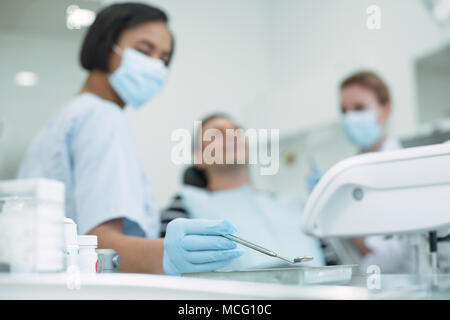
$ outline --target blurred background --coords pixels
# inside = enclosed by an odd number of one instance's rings
[[[145,2],[161,7],[168,13],[177,44],[168,82],[162,94],[145,108],[126,111],[134,131],[140,155],[153,183],[159,206],[163,208],[178,189],[183,168],[171,163],[171,133],[178,128],[192,129],[194,121],[214,111],[226,111],[247,128],[280,129],[280,172],[274,176],[260,176],[255,172],[253,178],[258,188],[279,191],[298,191],[306,194],[305,177],[308,170],[307,155],[312,155],[323,170],[357,151],[346,141],[340,126],[339,83],[349,73],[361,69],[370,69],[379,73],[388,83],[393,97],[393,116],[389,125],[389,133],[400,138],[406,147],[450,141],[450,6],[448,0],[239,0],[153,0]],[[14,178],[27,146],[53,112],[78,92],[86,75],[79,65],[79,51],[84,34],[100,8],[116,1],[98,0],[0,0],[0,179]],[[374,4],[381,8],[381,30],[367,29],[367,7]]]

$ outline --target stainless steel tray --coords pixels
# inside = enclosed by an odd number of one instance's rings
[[[246,270],[226,271],[199,273],[186,273],[181,276],[223,280],[244,281],[253,282],[274,283],[294,285],[335,284],[343,285],[349,283],[352,278],[353,269],[357,265],[340,265],[338,266],[310,267],[304,266],[296,267],[274,268]]]

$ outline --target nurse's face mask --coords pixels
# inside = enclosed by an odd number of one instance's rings
[[[162,89],[166,80],[168,71],[167,68],[162,60],[150,57],[134,49],[128,48],[121,50],[116,44],[113,49],[121,58],[120,66],[110,75],[109,80],[110,84],[123,101],[127,104],[135,108],[139,108],[147,102],[154,98]]]
[[[357,146],[362,149],[368,149],[374,146],[378,142],[381,137],[383,133],[383,128],[378,122],[378,116],[376,111],[372,109],[364,109],[366,110],[348,111],[343,115],[343,127],[346,134],[349,140]]]

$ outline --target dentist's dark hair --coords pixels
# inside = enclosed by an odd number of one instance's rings
[[[168,24],[169,20],[165,12],[155,7],[141,3],[131,3],[121,3],[113,4],[102,9],[97,15],[95,20],[88,30],[83,42],[80,54],[80,61],[83,68],[89,71],[97,69],[108,73],[108,58],[113,46],[117,41],[121,33],[126,29],[137,24],[147,22],[163,22]],[[174,38],[172,34],[172,48],[169,60],[169,64],[173,55],[174,49]]]

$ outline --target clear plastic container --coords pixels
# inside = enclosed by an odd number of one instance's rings
[[[29,180],[0,181],[0,264],[7,267],[12,272],[57,272],[63,270],[63,255],[64,237],[63,230],[64,208],[64,186],[61,182],[42,179],[33,179]]]

